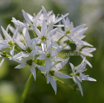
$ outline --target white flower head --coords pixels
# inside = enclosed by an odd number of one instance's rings
[[[36,68],[37,68],[43,73],[47,80],[47,84],[50,83],[55,92],[56,95],[57,91],[57,86],[56,82],[58,79],[61,83],[61,80],[57,78],[64,78],[69,79],[67,78],[72,78],[75,83],[77,84],[80,91],[83,97],[83,91],[81,86],[81,82],[84,80],[92,81],[96,81],[96,80],[84,74],[86,65],[87,64],[91,67],[92,67],[91,63],[86,59],[87,56],[92,57],[93,57],[92,52],[96,50],[92,45],[83,40],[85,37],[84,33],[85,33],[88,28],[85,27],[85,24],[75,27],[74,26],[67,16],[70,14],[68,13],[64,15],[61,15],[61,17],[56,17],[53,11],[47,12],[47,10],[42,5],[42,9],[36,14],[38,15],[32,15],[22,10],[23,16],[25,21],[23,22],[22,22],[18,20],[13,17],[11,21],[14,23],[15,28],[10,25],[9,24],[5,30],[1,25],[1,28],[3,33],[3,37],[0,33],[0,55],[1,59],[0,66],[1,67],[6,57],[19,63],[15,68],[24,68],[28,65],[32,74],[35,80],[36,80]],[[78,66],[74,66],[71,62],[70,64],[72,71],[72,72],[69,77],[69,75],[62,73],[61,69],[65,66],[68,61],[69,61],[69,57],[71,58],[71,53],[67,54],[69,55],[62,56],[58,54],[62,52],[66,49],[66,48],[74,54],[79,53],[83,60]],[[75,45],[76,49],[70,48],[72,47],[71,43]],[[68,58],[64,59],[65,56],[67,56]],[[13,36],[10,34],[12,32]]]

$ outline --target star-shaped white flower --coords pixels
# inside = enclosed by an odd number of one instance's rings
[[[5,40],[2,39],[1,43],[0,41],[0,49],[2,49],[6,48],[11,47],[10,53],[13,57],[14,53],[14,43],[15,43],[14,39],[16,39],[18,31],[18,27],[16,30],[13,35],[13,37],[12,37],[8,34],[6,30],[3,30],[5,29],[1,26],[4,37],[5,35]]]
[[[22,42],[16,39],[14,39],[15,43],[23,50],[28,53],[32,53],[31,52],[33,49],[38,50],[38,47],[36,46],[37,44],[37,39],[35,39],[37,38],[31,39],[27,28],[24,28],[23,32],[24,38],[24,40],[26,41]]]
[[[20,40],[18,41],[23,42],[25,41],[24,35],[20,32],[23,32],[24,29],[20,30],[22,29],[20,27],[19,30],[18,29],[16,40]],[[13,33],[17,30],[15,29],[19,27],[14,28],[13,26],[9,25],[8,30],[9,30]]]
[[[17,69],[23,68],[29,65],[31,73],[33,74],[34,80],[36,80],[36,70],[35,69],[38,66],[34,63],[35,55],[36,54],[34,50],[30,54],[28,57],[26,57],[27,55],[24,54],[24,55],[20,56],[20,57],[15,56],[15,58],[13,58],[13,60],[21,64],[15,67]],[[25,55],[25,56],[24,56]],[[23,56],[24,56],[24,57]],[[16,57],[17,57],[17,58]]]
[[[39,17],[41,16],[42,10],[40,10],[40,11],[35,17],[31,15],[23,10],[22,9],[23,16],[25,20],[25,23],[21,22],[22,21],[16,20],[13,16],[12,21],[15,25],[19,27],[23,27],[28,28],[28,29],[33,30],[33,25],[38,27],[39,26],[42,24],[38,25],[36,24],[38,24],[40,20]]]
[[[96,48],[91,48],[94,47],[90,44],[84,41],[83,40],[83,44],[80,44],[76,45],[76,50],[73,52],[79,53],[83,60],[91,67],[92,67],[91,63],[86,59],[87,56],[92,57],[94,56],[90,53],[96,50]]]
[[[41,33],[37,27],[33,26],[33,28],[37,36],[38,42],[39,43],[41,43],[43,49],[45,47],[43,46],[47,43],[45,42],[50,39],[51,41],[51,36],[52,38],[53,34],[54,36],[57,30],[57,28],[53,29],[53,24],[51,22],[50,24],[47,28],[47,26],[45,21],[43,21],[41,29]]]
[[[42,5],[42,7],[44,18],[47,22],[47,26],[48,25],[51,23],[55,24],[61,21],[62,19],[62,17],[58,17],[60,18],[54,16],[56,15],[51,13],[53,13],[51,10],[48,14],[46,10]],[[63,15],[63,17],[66,17],[70,14],[68,12],[67,14]]]
[[[96,81],[96,80],[92,78],[87,75],[84,75],[83,73],[85,70],[86,64],[83,60],[82,63],[79,65],[75,67],[74,66],[71,62],[70,64],[72,71],[71,75],[74,82],[77,84],[82,95],[83,97],[83,91],[81,85],[80,81],[81,83],[82,81],[82,80],[95,81]]]
[[[94,56],[90,53],[96,50],[96,48],[92,48],[86,47],[82,49],[80,53],[85,56],[93,57]]]
[[[63,46],[60,46],[53,42],[49,40],[48,39],[47,44],[44,48],[44,50],[40,55],[38,58],[38,59],[45,60],[45,64],[47,72],[49,72],[49,71],[51,64],[51,60],[54,61],[52,60],[56,61],[60,61],[64,60],[56,56],[61,50],[62,50]],[[56,47],[57,47],[57,48],[56,49]]]
[[[68,75],[64,74],[60,72],[58,72],[59,70],[63,68],[66,63],[68,62],[69,58],[66,59],[59,63],[57,65],[56,62],[53,61],[50,67],[50,68],[49,72],[47,72],[45,67],[43,66],[38,66],[38,67],[46,77],[47,79],[47,83],[50,83],[53,88],[55,92],[55,95],[57,93],[57,89],[56,80],[58,80],[54,78],[56,77],[63,78],[72,78]]]
[[[83,43],[82,39],[86,36],[84,35],[83,35],[88,28],[84,28],[85,24],[78,26],[74,28],[72,21],[71,23],[68,17],[65,19],[62,14],[63,21],[64,27],[64,32],[63,30],[59,31],[62,32],[63,36],[65,36],[66,40],[68,40],[73,43],[77,44],[75,45],[79,44],[83,44]],[[66,37],[67,37],[67,38],[66,39]]]

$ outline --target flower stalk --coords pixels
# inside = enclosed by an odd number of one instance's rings
[[[30,87],[32,82],[33,82],[33,77],[31,73],[27,81],[22,94],[19,101],[17,102],[20,103],[24,103],[25,100]]]

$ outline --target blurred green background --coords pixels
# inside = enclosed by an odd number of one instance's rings
[[[89,28],[85,34],[86,34],[86,36],[85,40],[94,46],[94,47],[98,49],[93,53],[94,57],[92,58],[88,58],[88,59],[94,67],[92,69],[88,67],[87,73],[92,77],[98,80],[96,81],[98,82],[93,82],[83,81],[82,85],[84,96],[82,97],[80,93],[80,91],[74,91],[69,88],[69,87],[58,82],[57,83],[57,95],[54,94],[54,91],[49,83],[47,86],[45,78],[39,73],[37,73],[37,81],[32,83],[26,98],[25,103],[104,103],[104,0],[0,0],[0,26],[2,25],[5,29],[8,24],[11,24],[11,20],[13,16],[14,17],[19,20],[22,21],[24,20],[22,14],[22,9],[31,14],[36,13],[40,10],[42,5],[46,8],[47,11],[53,10],[53,11],[57,16],[57,14],[61,14],[70,13],[69,16],[70,20],[74,23],[74,27],[82,24],[86,24],[86,28],[87,26]],[[17,70],[13,68],[17,65],[15,62],[6,60],[2,67],[0,69],[0,103],[17,103],[18,100],[23,90],[28,77],[30,74],[30,70],[27,68]],[[79,61],[78,60],[74,58],[71,60],[77,63]],[[66,65],[67,71],[68,69],[70,73],[69,67],[70,69],[69,65]],[[73,84],[73,83],[70,79],[69,83]]]

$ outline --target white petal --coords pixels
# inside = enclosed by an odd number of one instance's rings
[[[28,13],[26,13],[30,20],[31,21],[33,21],[33,16]]]
[[[34,25],[33,28],[33,29],[37,35],[38,36],[42,35],[41,34],[41,33],[38,29],[38,27],[37,29]]]
[[[72,76],[73,81],[76,83],[77,83],[77,80],[75,76]]]
[[[69,26],[70,26],[70,21],[68,17],[66,19],[66,25]]]
[[[85,63],[88,64],[92,69],[92,66],[90,62],[85,58],[87,57],[81,56],[83,58],[83,62],[87,62]]]
[[[3,58],[0,63],[0,69],[2,65],[5,59],[6,58]]]
[[[77,68],[77,72],[81,72],[79,73],[83,72],[86,66],[86,63],[82,61],[82,63],[75,68]]]
[[[54,70],[53,68],[55,67],[56,63],[56,61],[54,59],[51,64],[51,68],[49,69]]]
[[[70,38],[77,44],[83,44],[83,42],[79,39],[73,36]]]
[[[10,25],[9,28],[12,33],[16,32],[15,31],[15,28]]]
[[[39,66],[38,64],[38,67],[37,65],[38,69],[44,73],[46,71],[46,67],[44,66]]]
[[[11,60],[16,59],[20,57],[22,57],[22,52],[21,52],[17,54],[12,57]]]
[[[83,35],[86,31],[88,28],[84,28],[80,30],[77,35],[82,36],[83,36]]]
[[[28,24],[31,24],[31,22],[27,14],[23,9],[22,11],[23,15],[25,19]]]
[[[56,65],[54,70],[57,71],[61,69],[63,66],[64,68],[64,65],[68,62],[69,58],[66,59]]]
[[[77,79],[77,83],[79,88],[82,95],[83,97],[83,91],[80,83]]]
[[[43,60],[45,59],[45,55],[43,55],[45,54],[41,55],[37,58]]]
[[[82,82],[82,80],[81,76],[76,76],[77,80],[81,82]]]
[[[10,51],[10,53],[13,57],[14,53],[14,47],[13,45]]]
[[[51,22],[48,28],[47,32],[49,33],[53,28],[53,23]]]
[[[35,66],[33,64],[31,67],[30,65],[30,70],[33,75],[35,81],[36,79],[36,73]]]
[[[1,27],[1,28],[6,39],[10,41],[12,41],[12,40],[11,36],[7,33],[7,30],[6,32],[2,26]]]
[[[20,59],[18,58],[24,57],[28,57],[29,55],[29,54],[21,52],[17,54],[12,57],[11,60]]]
[[[18,40],[14,39],[15,42],[21,49],[26,50],[26,49],[25,45]]]
[[[47,28],[45,20],[44,19],[42,24],[41,31],[41,36],[45,35],[47,31]]]
[[[49,68],[50,70],[51,63],[50,59],[45,59],[45,64],[47,72],[49,72]]]
[[[52,43],[51,39],[48,39],[46,45],[47,43],[47,49],[46,47],[47,51],[50,51],[52,47]]]
[[[45,52],[46,43],[45,42],[41,42],[43,52],[44,50]]]
[[[73,33],[77,32],[83,28],[86,24],[84,24],[79,26],[78,26],[72,30]]]
[[[25,43],[26,47],[30,47],[31,49],[32,46],[35,48],[36,45],[35,45],[33,46],[33,45],[34,39],[29,39],[31,40],[25,41]]]
[[[55,81],[54,77],[50,76],[50,82],[55,92],[55,95],[57,93],[57,89],[56,80]]]
[[[23,68],[27,66],[26,64],[21,64],[15,67],[17,69]]]
[[[69,63],[71,67],[73,74],[75,73],[75,68],[73,64],[71,63]]]
[[[47,15],[50,16],[52,15],[53,11],[51,11],[53,10],[49,11]]]
[[[42,8],[44,15],[46,18],[47,19],[48,19],[47,12],[45,8],[44,7],[43,5]]]
[[[26,27],[26,24],[21,22],[18,20],[16,20],[13,16],[11,21],[16,25],[20,27]]]
[[[0,32],[0,41],[4,40],[3,39],[3,38],[2,36]]]
[[[89,48],[85,47],[87,48],[83,48],[81,52],[82,54],[88,56],[93,57],[93,55],[89,53],[95,51],[97,49],[95,48]]]
[[[52,30],[47,34],[48,38],[53,36],[53,34],[54,36],[57,30],[57,28],[56,28]]]
[[[0,45],[0,50],[8,47],[10,46],[7,44],[5,44],[1,45],[3,44]]]
[[[28,29],[26,28],[23,29],[23,34],[25,38],[26,42],[30,40],[30,36],[28,32]]]
[[[42,13],[42,8],[37,14],[34,20],[34,22],[37,22]]]
[[[57,19],[54,24],[55,24],[62,20],[62,17],[61,17]],[[62,16],[64,17],[64,18],[70,14],[68,13]]]
[[[50,80],[50,75],[48,73],[46,76],[47,80],[47,84],[49,84]]]
[[[84,45],[93,47],[93,46],[85,41],[82,41]]]
[[[55,56],[51,57],[51,59],[54,59],[56,61],[63,61],[63,59]]]
[[[82,52],[90,52],[88,53],[95,51],[97,49],[95,48],[86,48],[88,47],[84,48],[83,47]]]
[[[13,34],[14,34],[13,37],[13,39],[16,39],[17,38],[18,30],[20,28],[17,27]]]
[[[10,28],[10,24],[9,24],[6,29],[7,33],[9,28]]]
[[[85,52],[81,51],[82,54],[86,56],[93,57],[93,55],[88,52]]]
[[[58,25],[52,25],[55,27],[63,27],[65,26],[60,24]]]
[[[90,62],[86,59],[85,61],[92,69],[92,66]]]
[[[70,26],[70,28],[73,29],[74,27],[73,23],[71,21]]]
[[[34,60],[36,54],[36,50],[33,49],[30,54],[31,55],[29,55],[32,60]]]
[[[62,50],[63,46],[59,46],[55,51],[52,51],[52,55],[55,56]]]
[[[63,16],[62,14],[62,20],[64,25],[65,31],[67,30],[66,27],[66,22],[64,17]]]
[[[56,72],[55,71],[54,76],[61,78],[73,78],[68,75],[62,73]]]
[[[59,46],[56,42],[52,41],[51,42],[52,46],[55,48],[59,48]]]
[[[96,79],[86,76],[82,76],[82,80],[94,81],[96,81]]]

